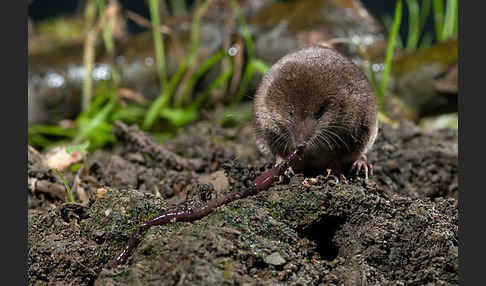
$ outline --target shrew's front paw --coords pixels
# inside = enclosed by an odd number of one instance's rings
[[[368,163],[367,158],[364,154],[359,159],[354,162],[351,167],[351,172],[358,176],[361,174],[359,173],[364,173],[365,179],[366,183],[367,182],[369,177],[373,174],[373,168],[372,164]]]

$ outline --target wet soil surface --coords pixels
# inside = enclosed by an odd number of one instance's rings
[[[87,155],[83,170],[73,173],[65,171],[65,177],[73,189],[77,203],[66,203],[66,192],[56,173],[42,164],[42,154],[28,148],[28,276],[30,285],[428,285],[458,285],[458,133],[447,131],[426,134],[411,123],[404,122],[398,127],[382,126],[376,143],[368,158],[374,165],[374,174],[367,184],[360,177],[337,183],[320,176],[308,179],[298,174],[255,196],[227,204],[197,222],[174,223],[152,228],[144,235],[141,243],[125,264],[115,269],[102,267],[122,249],[136,226],[144,221],[170,209],[187,209],[201,206],[205,201],[249,186],[254,178],[272,165],[272,158],[261,155],[255,146],[251,128],[247,126],[225,129],[203,121],[185,129],[175,138],[161,145],[134,126],[116,125],[114,132],[120,144],[112,150],[100,150]]]

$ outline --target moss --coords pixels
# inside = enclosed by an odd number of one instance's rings
[[[433,63],[438,63],[445,67],[457,62],[458,60],[458,40],[456,38],[445,42],[437,44],[426,49],[413,52],[405,52],[392,61],[391,70],[393,76],[398,77],[406,73],[416,70],[425,65]]]
[[[222,278],[223,277],[225,279],[231,279],[232,277],[233,265],[228,261],[230,260],[225,260],[223,264]]]
[[[345,284],[353,273],[360,273],[364,267],[372,272],[366,278],[368,284],[381,285],[386,282],[413,281],[420,285],[429,283],[455,285],[458,279],[457,234],[457,206],[453,203],[408,199],[398,196],[387,197],[376,185],[364,188],[359,182],[332,186],[319,179],[316,184],[306,189],[302,187],[303,178],[296,176],[290,183],[277,185],[264,192],[216,209],[213,213],[196,222],[174,223],[153,228],[145,234],[140,244],[125,265],[116,270],[102,271],[102,265],[118,253],[127,241],[131,228],[169,208],[165,200],[137,191],[111,189],[89,207],[89,217],[79,222],[80,227],[65,223],[59,212],[29,212],[29,278],[32,282],[42,276],[52,284],[68,281],[78,285],[98,285],[116,284],[123,285],[160,283],[194,285],[221,285],[238,283],[253,285],[298,284],[313,285],[324,281],[338,285]],[[261,163],[249,163],[250,172],[242,172],[241,164],[228,165],[227,171],[240,187],[247,182]],[[264,258],[277,251],[287,262],[282,268],[266,264]],[[59,256],[54,262],[48,257],[55,247]],[[388,159],[379,157],[372,161],[383,163]],[[400,144],[396,136],[388,136],[394,139],[390,144]],[[377,167],[376,182],[383,177]],[[386,154],[378,143],[377,154]],[[409,265],[420,265],[420,269],[410,270]],[[385,128],[379,140],[388,137]],[[417,182],[417,176],[411,176],[410,184]],[[444,145],[443,139],[437,139],[436,145]],[[221,164],[223,160],[215,155],[214,160]],[[87,266],[88,270],[81,268],[77,262]],[[328,254],[336,250],[336,257]],[[417,148],[408,148],[415,154]],[[108,208],[112,212],[106,215]],[[55,231],[59,236],[52,236]]]
[[[287,19],[290,32],[296,32],[309,27],[313,27],[317,24],[326,24],[326,20],[322,13],[323,9],[327,9],[327,1],[315,0],[308,1],[276,2],[261,9],[250,21],[251,26],[254,26],[264,28],[272,28],[278,26],[282,19]]]

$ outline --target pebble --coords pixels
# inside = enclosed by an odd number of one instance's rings
[[[273,265],[277,266],[282,265],[286,262],[284,258],[277,252],[275,252],[265,257],[264,260],[267,264]]]

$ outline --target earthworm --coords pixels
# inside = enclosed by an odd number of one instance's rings
[[[250,187],[242,191],[228,194],[212,200],[205,205],[199,208],[191,210],[168,211],[139,225],[132,234],[128,242],[121,252],[108,263],[106,265],[107,269],[115,267],[126,260],[131,253],[139,244],[144,233],[153,226],[158,226],[170,222],[191,222],[202,218],[210,213],[218,207],[230,202],[250,196],[266,190],[274,183],[276,179],[284,174],[286,170],[297,161],[305,148],[305,145],[300,145],[283,161],[273,168],[266,171],[257,177],[252,183]]]

